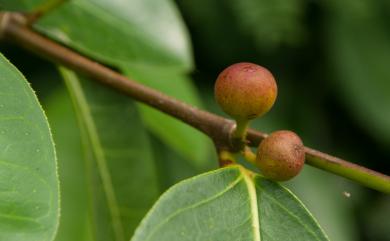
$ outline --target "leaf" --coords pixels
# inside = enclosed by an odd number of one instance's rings
[[[61,195],[61,213],[59,229],[55,241],[80,240],[84,241],[88,240],[88,202],[85,160],[83,153],[80,132],[78,129],[76,116],[72,107],[72,103],[70,97],[66,92],[65,85],[61,88],[52,92],[48,98],[43,104],[50,123],[56,145],[58,159]]]
[[[329,52],[337,74],[337,82],[335,82],[340,98],[342,98],[360,123],[363,128],[375,138],[390,144],[390,110],[389,106],[390,100],[390,70],[388,64],[390,61],[390,36],[387,23],[377,13],[376,2],[370,1],[331,1],[329,8],[331,12],[328,36]],[[347,15],[343,10],[348,10]]]
[[[271,47],[276,47],[286,43],[291,44],[298,42],[303,33],[303,25],[302,21],[304,12],[304,1],[300,0],[289,1],[279,0],[274,0],[270,1],[264,0],[244,0],[238,1],[230,0],[226,3],[232,10],[232,14],[236,21],[238,26],[243,33],[251,37],[261,49],[266,50]]]
[[[178,182],[201,173],[198,169],[194,168],[186,159],[179,155],[163,142],[159,139],[154,136],[155,135],[150,135],[154,157],[156,164],[158,172],[157,174],[161,188],[164,191],[170,187]]]
[[[208,159],[210,152],[209,148],[212,144],[207,136],[190,126],[162,112],[142,104],[138,104],[143,119],[146,125],[150,130],[154,134],[161,139],[161,141],[169,145],[186,160],[199,169],[203,168],[209,164]],[[131,66],[127,66],[122,68],[125,74],[131,78],[136,80],[152,88],[160,91],[168,95],[197,107],[201,107],[201,102],[194,86],[189,78],[184,75],[161,69]]]
[[[196,106],[201,106],[198,94],[188,77],[182,73],[192,67],[192,57],[186,31],[173,3],[169,0],[134,0],[130,1],[120,0],[96,0],[92,1],[80,0],[78,1],[67,1],[60,7],[52,11],[39,22],[37,28],[51,37],[103,62],[122,67],[134,79]],[[139,107],[143,118],[150,130],[198,168],[204,168],[209,152],[210,141],[202,134],[183,123],[175,119],[143,105]],[[4,1],[4,6],[13,9],[33,9],[43,3],[37,0],[17,1]],[[102,34],[106,37],[96,37]]]
[[[61,69],[63,75],[78,115],[87,153],[87,172],[89,176],[89,184],[91,197],[93,230],[96,240],[110,240],[121,241],[128,240],[141,219],[154,201],[158,193],[158,186],[155,167],[151,152],[149,141],[134,104],[129,98],[95,83],[78,77],[74,73],[67,70]]]
[[[358,230],[355,222],[356,220],[353,214],[354,205],[359,193],[358,186],[339,176],[332,175],[316,168],[306,165],[298,176],[288,183],[291,190],[298,195],[308,208],[319,220],[330,240],[345,241],[351,241],[358,240],[359,238]],[[350,199],[342,194],[346,191],[350,192],[351,195]]]
[[[141,65],[151,65],[183,71],[192,68],[192,54],[187,32],[174,3],[170,0],[78,0],[74,1],[67,1],[41,19],[35,28],[51,37],[91,57],[108,64],[115,65],[134,63]],[[15,9],[32,9],[43,2],[39,0],[2,0],[4,7]]]
[[[159,241],[192,240],[229,241],[244,240],[265,241],[328,240],[311,215],[293,194],[278,184],[251,173],[240,166],[230,166],[185,180],[174,186],[161,196],[159,200],[149,212],[137,229],[132,241]]]
[[[57,168],[54,146],[47,121],[42,109],[34,93],[20,72],[0,54],[0,184],[0,240],[15,241],[46,241],[53,240],[58,225],[59,213],[59,200]]]

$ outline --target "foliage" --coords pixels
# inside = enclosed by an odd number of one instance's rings
[[[286,189],[273,182],[269,181],[258,175],[254,175],[240,166],[231,166],[188,179],[174,186],[165,193],[151,210],[135,233],[132,241],[145,240],[260,240],[327,240],[324,234],[300,202]],[[205,185],[212,185],[212,188],[204,189]]]
[[[99,85],[62,67],[43,62],[8,45],[2,45],[0,50],[27,76],[46,111],[47,121],[32,91],[21,74],[2,56],[0,61],[0,155],[2,166],[0,173],[0,240],[52,240],[59,224],[56,240],[134,240],[328,240],[310,213],[294,195],[284,187],[252,174],[237,166],[210,171],[217,165],[212,143],[202,134],[181,122]],[[233,62],[250,61],[263,65],[272,70],[279,85],[279,98],[269,115],[253,123],[253,127],[270,132],[279,129],[292,129],[302,136],[305,144],[344,156],[352,160],[367,161],[364,165],[388,173],[386,162],[390,157],[387,147],[390,142],[389,76],[390,36],[384,21],[390,17],[390,5],[385,1],[330,1],[326,2],[250,0],[236,1],[191,0],[174,2],[170,0],[69,0],[47,14],[33,26],[36,30],[98,61],[111,66],[133,79],[196,106],[220,113],[212,98],[212,86],[219,71]],[[332,240],[374,240],[379,241],[390,240],[388,225],[389,209],[384,195],[368,191],[340,178],[306,167],[302,174],[286,185],[299,195]],[[0,8],[29,11],[42,4],[44,0],[0,0]],[[48,123],[51,127],[58,158],[59,177],[56,173],[56,160]],[[58,182],[60,182],[61,212],[59,207]],[[372,210],[369,203],[378,203],[378,210]],[[343,192],[352,193],[349,199]]]
[[[25,79],[18,70],[7,61],[4,57],[0,54],[0,87],[1,91],[0,114],[1,127],[0,134],[0,143],[1,147],[0,162],[1,166],[0,177],[1,189],[0,196],[1,200],[0,211],[1,229],[0,240],[51,240],[55,235],[59,219],[59,200],[57,167],[54,146],[46,119],[35,95]]]

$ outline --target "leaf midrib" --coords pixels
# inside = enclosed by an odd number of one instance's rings
[[[252,228],[254,237],[254,241],[261,241],[260,234],[260,225],[258,208],[257,195],[253,177],[249,171],[240,166],[238,166],[248,189],[249,201],[250,199],[251,214]]]
[[[150,233],[146,238],[145,241],[149,241],[153,236],[162,226],[168,222],[173,218],[183,212],[197,207],[216,199],[233,188],[243,179],[243,175],[240,175],[225,188],[221,191],[208,198],[191,205],[180,209],[170,215],[164,220],[157,225]]]
[[[86,127],[89,139],[93,147],[92,149],[96,160],[102,181],[108,205],[108,207],[112,221],[112,225],[114,232],[116,240],[121,241],[125,241],[125,237],[122,222],[120,218],[120,212],[112,182],[111,175],[110,175],[103,149],[97,130],[95,123],[92,116],[90,108],[88,106],[86,98],[82,90],[83,89],[81,85],[72,72],[65,69],[59,68],[64,77],[66,85],[72,91],[69,91],[72,99],[77,104],[78,108],[76,110],[80,117],[81,121]]]
[[[240,175],[233,181],[228,185],[221,191],[206,199],[196,203],[184,208],[180,209],[173,213],[155,227],[146,238],[145,241],[149,241],[153,236],[163,225],[176,216],[183,212],[197,207],[221,196],[225,193],[233,188],[239,183],[243,180],[245,182],[248,192],[249,198],[249,202],[252,216],[251,214],[250,216],[253,235],[253,241],[261,241],[260,232],[260,223],[259,218],[257,196],[256,187],[254,181],[253,176],[250,171],[246,170],[242,167],[237,165],[236,168],[238,168]]]

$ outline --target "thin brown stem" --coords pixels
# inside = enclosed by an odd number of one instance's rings
[[[234,126],[234,122],[179,101],[160,92],[138,83],[105,66],[94,61],[41,35],[27,27],[24,16],[16,13],[3,13],[1,17],[0,28],[0,36],[29,50],[49,60],[92,78],[103,84],[113,88],[126,94],[139,101],[151,106],[177,118],[201,131],[212,138],[216,142],[223,144],[225,146],[229,146],[228,142],[229,140],[228,135]]]
[[[90,59],[43,36],[26,26],[26,21],[25,16],[15,13],[4,12],[0,14],[0,37],[19,45],[53,62],[67,67],[81,74],[88,76],[92,79],[117,90],[137,100],[175,117],[201,131],[210,137],[218,147],[223,147],[223,151],[228,151],[240,149],[231,144],[232,131],[234,131],[234,122],[211,113],[201,110],[177,100],[164,94],[140,84],[116,72],[109,68]],[[366,168],[329,155],[306,147],[306,159],[308,164],[350,179],[377,190],[390,193],[390,177]],[[249,129],[247,135],[247,141],[250,146],[257,146],[261,140],[268,135],[252,129]]]

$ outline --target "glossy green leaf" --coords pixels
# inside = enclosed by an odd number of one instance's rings
[[[60,224],[55,241],[81,240],[84,241],[88,240],[88,197],[86,177],[85,162],[82,147],[80,132],[78,128],[76,116],[69,96],[66,91],[65,86],[60,86],[63,88],[53,91],[43,104],[45,110],[51,127],[56,147],[58,159],[58,168],[61,186],[60,185],[61,195],[61,209]]]
[[[55,151],[47,120],[39,103],[33,91],[20,72],[0,54],[0,240],[15,241],[48,241],[53,240],[58,225],[59,213],[59,203],[58,182]]]
[[[174,186],[165,193],[154,206],[137,229],[132,241],[176,241],[192,241],[196,240],[209,241],[235,241],[239,240],[246,241],[299,241],[328,240],[316,222],[300,201],[290,192],[276,183],[269,181],[238,166],[231,166],[188,179]]]
[[[36,25],[38,30],[59,41],[75,49],[100,61],[113,65],[136,63],[140,65],[151,65],[180,70],[189,70],[192,66],[192,56],[186,30],[173,2],[169,0],[77,0],[73,1],[66,1],[62,5],[45,16]],[[2,6],[13,9],[34,9],[43,1],[39,0],[1,0]]]
[[[143,104],[139,104],[140,111],[143,119],[147,127],[158,137],[165,143],[172,147],[172,149],[179,153],[186,160],[191,162],[191,164],[198,168],[203,168],[208,165],[208,158],[212,144],[207,136],[190,126],[170,116]],[[202,105],[197,92],[190,79],[184,75],[165,70],[153,68],[144,68],[132,66],[127,66],[122,68],[126,75],[154,89],[156,89],[168,95],[197,107]]]
[[[329,5],[330,23],[328,35],[328,40],[331,59],[335,63],[334,67],[338,75],[336,84],[341,97],[366,130],[375,138],[390,144],[390,110],[389,106],[390,100],[390,70],[389,66],[390,60],[390,34],[388,31],[388,24],[385,19],[381,19],[379,14],[376,11],[378,7],[376,1],[331,1],[332,4]],[[348,10],[347,15],[345,12],[346,8]]]
[[[76,109],[84,139],[84,145],[87,151],[87,170],[89,177],[89,184],[91,196],[92,214],[92,228],[96,240],[128,241],[136,227],[157,196],[158,188],[155,166],[152,156],[149,141],[134,104],[131,99],[103,86],[99,85],[94,82],[79,78],[72,72],[61,69]]]

